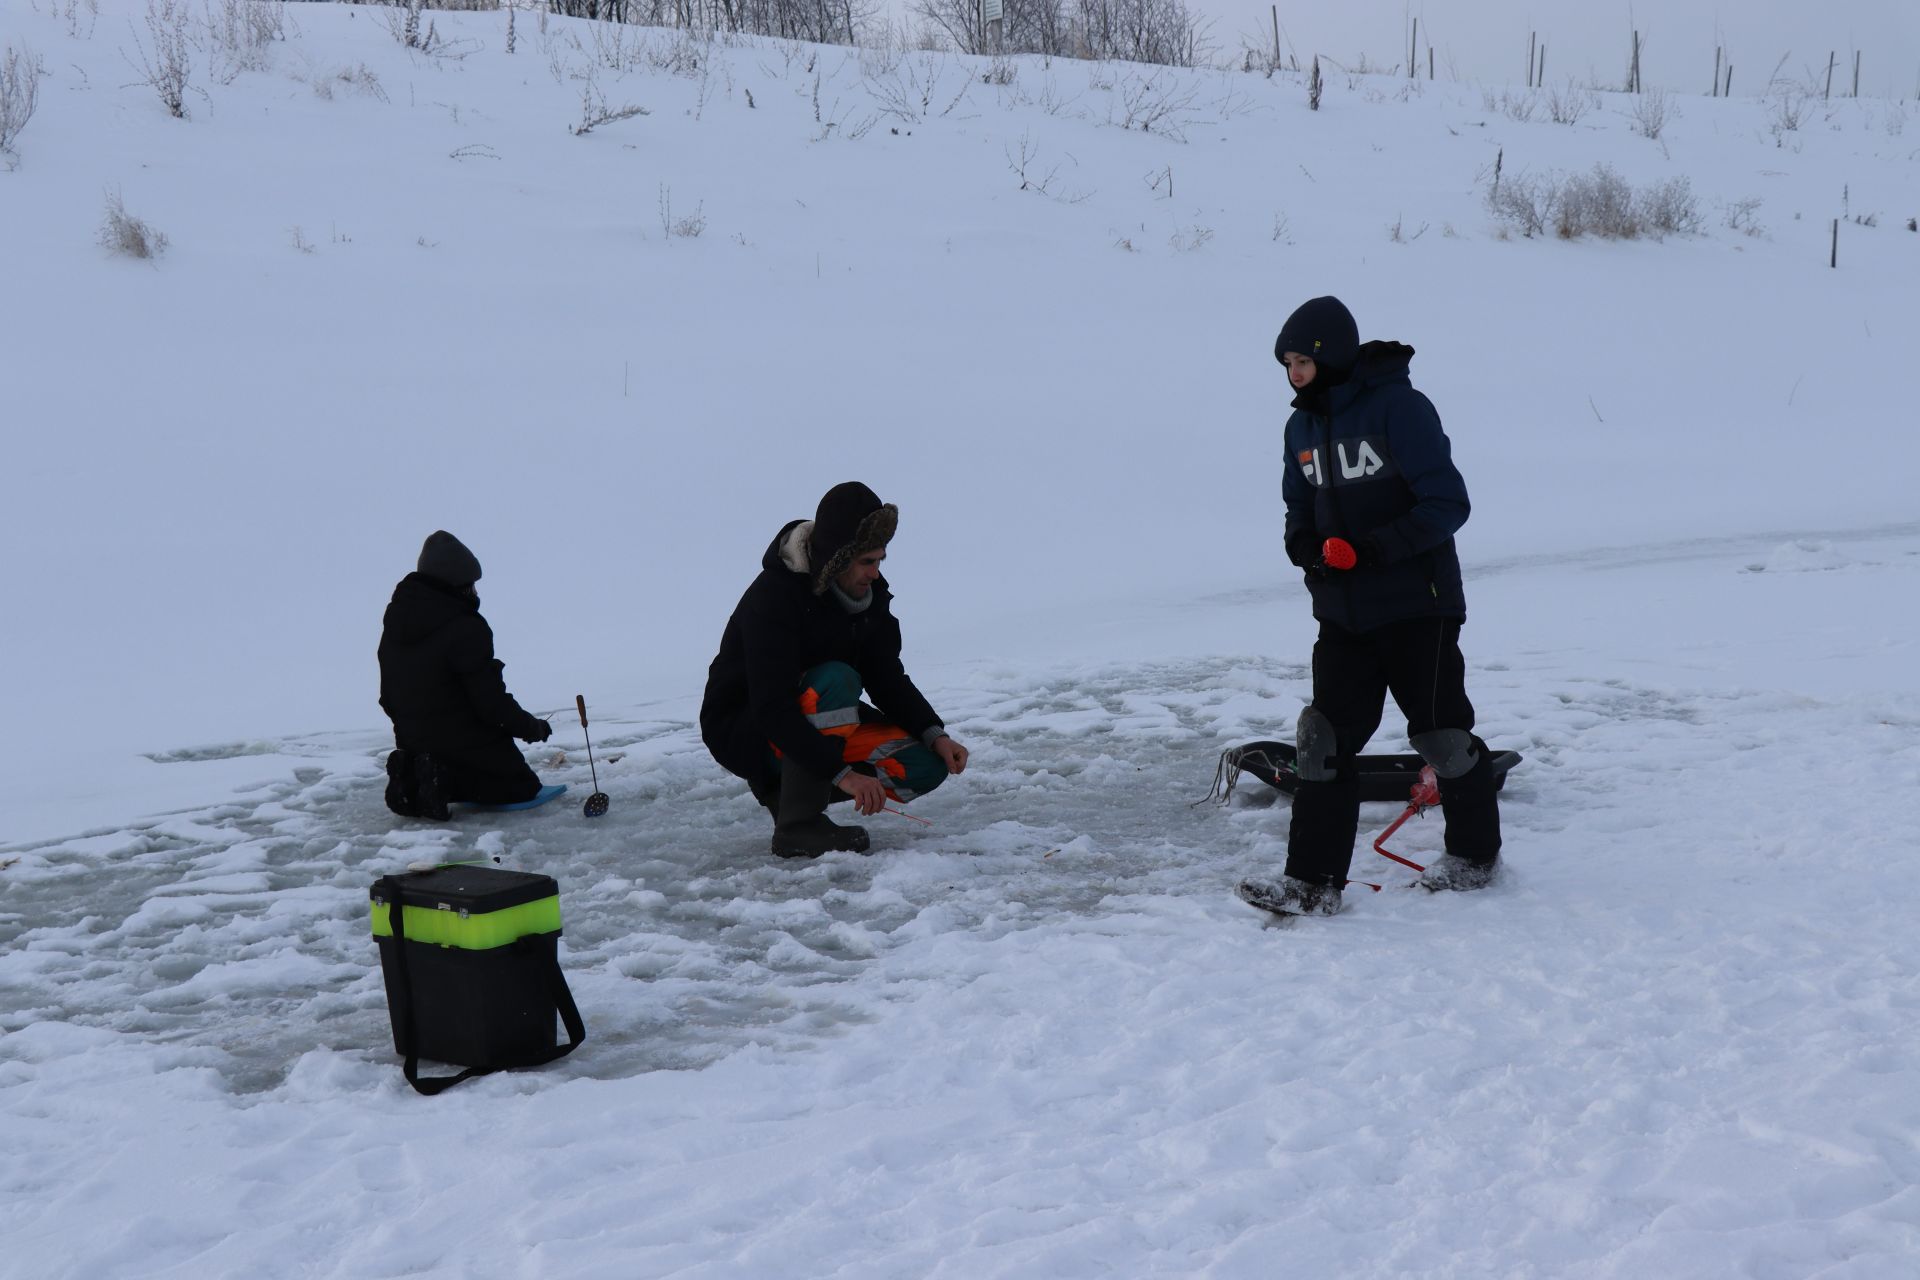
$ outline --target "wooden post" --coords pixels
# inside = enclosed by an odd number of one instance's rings
[[[1837,255],[1838,233],[1840,220],[1836,218],[1832,224],[1832,246],[1830,260],[1830,268],[1837,269]]]
[[[1719,97],[1719,86],[1721,77],[1722,59],[1722,50],[1716,47],[1716,63],[1711,96]]]
[[[1528,72],[1527,70],[1527,87],[1532,88],[1534,84],[1537,43],[1537,33],[1530,31]]]
[[[1823,95],[1823,100],[1830,100],[1833,73],[1838,53],[1830,52],[1830,60]]]
[[[1271,7],[1274,42],[1274,49],[1273,63],[1276,68],[1281,64],[1280,36],[1277,19],[1277,3]]]
[[[1419,19],[1416,15],[1412,21],[1412,30],[1409,51],[1408,67],[1409,79],[1417,78],[1417,59]]]
[[[1733,69],[1731,62],[1729,62],[1726,69],[1725,80],[1725,90],[1723,96],[1730,98],[1731,94],[1731,84]]]
[[[1857,99],[1859,96],[1859,86],[1861,66],[1861,51],[1856,50],[1856,55],[1853,79],[1853,92],[1852,96]]]
[[[1430,44],[1428,48],[1429,78],[1430,82],[1434,80],[1434,52],[1433,48]]]
[[[1539,67],[1539,83],[1540,87],[1544,87],[1547,47],[1544,43],[1540,46]]]
[[[1632,54],[1630,68],[1630,80],[1629,91],[1638,94],[1641,90],[1640,54],[1640,38],[1637,30],[1632,33]]]

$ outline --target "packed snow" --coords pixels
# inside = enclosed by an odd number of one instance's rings
[[[510,55],[504,13],[434,14],[441,56],[404,49],[380,8],[301,5],[246,68],[200,59],[179,121],[136,79],[145,9],[0,0],[0,43],[40,58],[39,109],[0,164],[10,501],[0,506],[10,720],[0,813],[0,1277],[874,1277],[1911,1277],[1920,1254],[1920,895],[1908,871],[1920,761],[1920,443],[1910,428],[1920,205],[1909,102],[1835,100],[1782,131],[1772,97],[1681,98],[1657,141],[1614,93],[1573,127],[1500,109],[1514,88],[1333,75],[1316,114],[1298,77],[1012,59],[1012,81],[971,59],[690,38],[519,13]],[[1226,746],[1287,735],[1310,690],[1308,601],[1278,545],[1284,381],[1270,344],[1293,305],[1335,292],[1372,336],[1407,340],[1469,484],[1467,679],[1488,742],[1524,755],[1502,794],[1508,870],[1488,892],[1430,896],[1365,846],[1400,810],[1369,804],[1345,912],[1283,925],[1237,901],[1234,882],[1284,857],[1287,800],[1246,778],[1227,806],[1200,804]],[[912,671],[974,758],[966,775],[872,827],[874,851],[791,866],[767,855],[768,818],[703,751],[695,724],[706,662],[771,533],[850,477],[902,508],[888,564]],[[401,1079],[368,919],[368,885],[414,861],[482,858],[556,876],[586,1045],[558,1063],[420,1098]],[[385,597],[434,527],[473,546],[510,688],[557,727],[527,758],[569,795],[540,809],[423,823],[386,812],[373,652]],[[1704,217],[1699,235],[1621,242],[1502,236],[1483,199],[1497,157],[1505,174],[1616,170],[1635,186],[1687,176]],[[142,262],[97,243],[108,191],[170,243]],[[586,693],[608,816],[593,822],[574,693]],[[1417,862],[1441,847],[1432,814],[1392,842]],[[575,133],[594,96],[644,113]],[[1406,750],[1391,708],[1374,750]]]

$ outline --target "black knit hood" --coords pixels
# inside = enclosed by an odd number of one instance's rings
[[[400,644],[416,644],[460,616],[478,614],[480,602],[471,587],[457,587],[425,574],[417,572],[408,575],[397,585],[384,616],[385,634]]]

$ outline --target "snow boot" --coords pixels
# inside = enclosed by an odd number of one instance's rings
[[[388,782],[385,791],[385,804],[396,815],[407,817],[419,816],[413,773],[413,760],[412,753],[403,749],[396,749],[389,754],[386,764]]]
[[[1499,864],[1498,858],[1471,859],[1450,853],[1446,853],[1429,865],[1418,881],[1420,886],[1431,891],[1470,891],[1482,889],[1491,884],[1497,875]]]
[[[782,769],[771,852],[781,858],[812,858],[834,851],[866,852],[870,843],[867,831],[861,826],[836,824],[826,816],[825,811],[834,790],[833,782],[814,776],[791,759],[782,760]]]
[[[1241,899],[1256,907],[1278,914],[1309,916],[1333,916],[1341,910],[1342,890],[1339,885],[1318,885],[1284,875],[1277,880],[1250,877],[1238,883],[1237,894]]]
[[[414,753],[413,760],[414,795],[417,816],[436,821],[446,821],[450,816],[445,792],[446,784],[436,761],[427,753]]]

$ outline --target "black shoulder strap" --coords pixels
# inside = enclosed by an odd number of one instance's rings
[[[491,1073],[499,1067],[470,1067],[453,1076],[423,1078],[419,1077],[411,980],[408,969],[403,906],[400,885],[393,876],[385,876],[372,886],[388,901],[396,970],[394,1019],[404,1059],[403,1073],[409,1084],[421,1095],[432,1096],[470,1078]],[[504,1065],[532,1067],[564,1057],[585,1040],[585,1027],[558,963],[557,946],[548,958],[547,979],[550,993],[560,1013],[569,1037],[568,1042],[519,1062]]]

